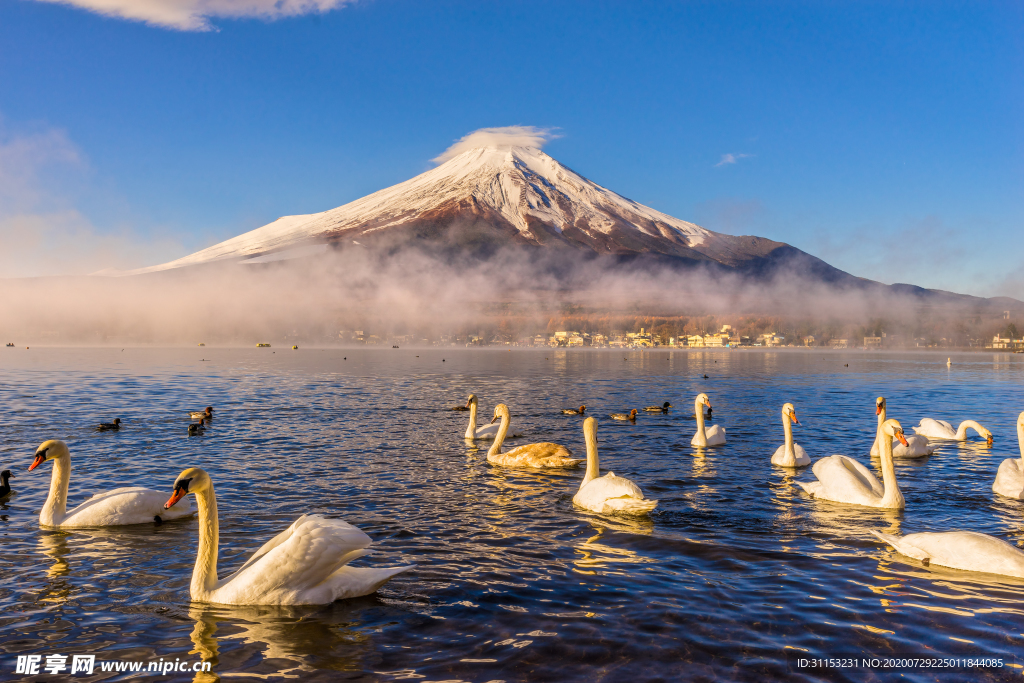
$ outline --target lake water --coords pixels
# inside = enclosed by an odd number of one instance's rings
[[[16,498],[0,508],[0,679],[16,681],[16,655],[95,654],[97,660],[211,661],[212,672],[195,680],[636,681],[721,680],[1021,680],[1024,662],[1024,581],[930,567],[894,554],[868,534],[970,529],[1024,544],[1024,503],[997,497],[990,488],[1001,459],[1019,456],[1014,420],[1024,406],[1024,356],[990,353],[947,355],[814,351],[646,351],[371,349],[21,349],[0,350],[0,405],[5,406],[0,464],[15,471]],[[191,604],[188,592],[198,534],[196,521],[65,532],[41,530],[37,517],[48,488],[52,464],[26,472],[38,443],[63,438],[72,450],[71,506],[109,487],[143,485],[166,491],[185,467],[203,466],[214,478],[220,511],[222,576],[302,513],[317,512],[352,522],[373,537],[376,552],[358,565],[417,564],[371,596],[320,607],[243,607]],[[811,500],[769,458],[783,439],[779,408],[789,400],[797,406],[796,438],[814,459],[838,452],[869,462],[878,394],[908,431],[922,417],[978,420],[995,434],[992,448],[979,439],[941,445],[933,457],[896,465],[906,511],[881,511]],[[660,505],[648,520],[586,514],[571,505],[583,471],[516,471],[488,465],[485,446],[468,448],[463,438],[468,413],[446,411],[473,391],[480,397],[483,423],[499,401],[509,404],[520,441],[559,441],[584,456],[581,420],[558,410],[583,403],[599,421],[601,467],[632,479]],[[809,668],[800,658],[1003,657],[1003,669]],[[707,391],[729,444],[702,452],[691,447],[693,398]],[[215,422],[204,436],[188,438],[186,410],[215,405]],[[675,407],[667,414],[641,414],[635,424],[613,422],[606,415],[669,400]],[[98,673],[64,680],[148,680],[138,675]],[[124,422],[120,433],[95,432],[93,425],[118,417]],[[159,680],[193,680],[192,672],[167,674]],[[25,680],[61,680],[45,673]]]

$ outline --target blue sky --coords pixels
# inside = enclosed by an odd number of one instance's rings
[[[88,8],[99,0],[0,1],[0,241],[0,277],[142,266],[169,260],[287,215],[327,210],[420,173],[454,140],[481,127],[520,125],[560,128],[560,135],[545,151],[593,180],[637,201],[716,231],[765,236],[795,245],[857,275],[978,294],[1024,296],[1024,5],[1018,2],[464,2],[424,0],[286,0],[208,0],[214,16],[189,15],[199,0],[119,0],[135,18],[99,15]]]

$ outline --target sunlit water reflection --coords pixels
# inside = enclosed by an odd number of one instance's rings
[[[0,678],[12,678],[17,654],[96,654],[99,660],[208,659],[214,670],[194,680],[610,680],[890,680],[884,672],[800,669],[796,657],[986,654],[1015,663],[1024,635],[1024,581],[925,566],[883,548],[870,534],[970,528],[1024,544],[1024,503],[996,497],[990,487],[1001,459],[1018,455],[1014,419],[1024,407],[1024,357],[987,354],[956,355],[951,370],[938,355],[773,351],[663,352],[207,349],[8,349],[0,354],[0,394],[8,412],[0,444],[0,466],[14,469],[16,496],[0,509],[5,552],[0,557]],[[303,512],[319,512],[352,522],[373,536],[377,552],[360,564],[417,564],[372,596],[321,607],[237,607],[191,604],[187,596],[198,531],[194,520],[150,526],[63,532],[39,529],[36,518],[49,484],[50,465],[26,473],[35,445],[48,438],[65,438],[72,449],[71,504],[104,489],[139,484],[167,491],[181,469],[198,465],[212,473],[220,505],[222,575]],[[906,512],[860,509],[809,499],[794,482],[814,475],[772,467],[768,459],[782,441],[780,406],[792,400],[801,420],[795,436],[814,459],[838,452],[869,462],[876,395],[887,396],[890,415],[909,427],[925,416],[953,421],[974,417],[994,432],[996,442],[943,443],[931,458],[896,464]],[[559,415],[559,409],[584,403],[598,420],[602,467],[634,480],[660,505],[649,520],[609,517],[578,511],[570,503],[583,472],[512,471],[489,466],[485,449],[464,442],[466,413],[445,411],[472,391],[480,395],[484,422],[496,402],[507,402],[524,441],[557,441],[584,454],[580,417]],[[706,390],[730,439],[725,447],[691,448],[693,396]],[[1022,668],[971,672],[904,671],[904,680],[1017,680]],[[186,436],[186,409],[215,405],[214,425],[201,437]],[[607,414],[670,400],[670,413],[641,413],[635,424],[610,421]],[[117,416],[125,425],[118,433],[97,433],[91,426]],[[192,681],[192,673],[161,678]]]

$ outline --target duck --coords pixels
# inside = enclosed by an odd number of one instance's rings
[[[708,407],[708,416],[710,417],[711,409],[710,398],[704,393],[700,393],[695,400],[695,415],[697,422],[697,428],[696,433],[691,440],[691,445],[695,447],[704,447],[722,445],[726,444],[726,429],[720,425],[712,425],[709,427],[705,427],[704,407]]]
[[[457,405],[450,408],[449,409],[450,411],[454,411],[459,412],[467,411],[470,409],[465,405]]]
[[[893,448],[893,457],[898,458],[916,458],[933,455],[936,447],[930,443],[928,437],[920,435],[905,437],[906,445],[902,443],[895,444]],[[879,444],[881,437],[881,425],[885,422],[887,414],[886,407],[886,398],[877,396],[876,401],[877,428],[874,442],[870,452],[871,457],[877,457],[879,453]]]
[[[9,479],[14,477],[13,473],[8,469],[4,469],[0,474],[0,500],[5,500],[10,497],[13,491],[9,483]]]
[[[491,423],[477,428],[478,397],[474,394],[469,394],[466,405],[469,410],[469,422],[464,437],[465,439],[474,440],[478,439],[483,440],[489,440],[494,438],[498,431],[499,425]]]
[[[905,443],[902,426],[896,419],[888,419],[883,423],[881,431],[882,436],[881,461],[883,481],[881,485],[869,469],[850,457],[838,454],[819,459],[812,468],[818,481],[805,482],[801,481],[795,482],[814,498],[842,503],[887,509],[905,509],[905,501],[896,480],[892,451],[893,438]]]
[[[1017,432],[1021,458],[1007,458],[1000,465],[992,488],[993,492],[1005,497],[1016,499],[1024,499],[1024,411],[1018,416],[1017,425]]]
[[[205,425],[206,419],[202,418],[199,422],[190,424],[188,426],[188,436],[200,435],[204,433],[205,429]]]
[[[871,530],[872,534],[902,554],[919,560],[926,565],[934,564],[955,569],[1024,578],[1024,552],[1007,542],[989,535],[972,531],[924,532],[911,534],[900,537]]]
[[[597,441],[597,419],[590,417],[584,420],[583,428],[587,453],[587,464],[586,473],[572,502],[577,506],[595,512],[605,514],[617,513],[637,515],[649,514],[657,506],[658,501],[645,498],[640,488],[631,480],[617,476],[612,472],[600,477]]]
[[[493,464],[511,467],[546,468],[573,468],[578,466],[582,460],[572,458],[572,451],[564,446],[547,442],[527,444],[512,449],[504,454],[500,451],[510,425],[510,413],[506,404],[498,404],[495,408],[492,423],[500,419],[499,430],[487,454],[487,461]]]
[[[628,414],[624,413],[614,413],[609,416],[612,419],[620,421],[630,421],[635,422],[638,412],[636,409],[632,409]]]
[[[585,413],[586,407],[585,405],[581,405],[578,409],[562,409],[560,414],[571,415],[582,415]]]
[[[107,423],[100,423],[97,427],[97,431],[119,430],[121,421],[119,418],[114,418],[113,422]]]
[[[913,427],[915,433],[929,438],[962,441],[966,441],[967,429],[973,429],[991,446],[993,442],[993,435],[989,430],[973,420],[964,420],[955,431],[949,422],[924,417],[917,426]]]
[[[803,467],[811,464],[811,460],[804,449],[793,441],[792,424],[799,424],[795,412],[795,408],[792,403],[785,403],[781,412],[784,430],[784,444],[778,448],[771,458],[771,463],[778,466],[787,467]]]
[[[204,418],[208,419],[212,419],[213,415],[213,406],[207,406],[204,411],[190,411],[189,415],[191,419],[200,419]]]
[[[139,487],[127,487],[96,494],[79,506],[67,513],[66,508],[71,467],[70,452],[66,443],[60,440],[47,440],[36,449],[33,462],[27,470],[32,471],[47,461],[53,461],[53,469],[49,493],[40,513],[39,521],[42,526],[64,528],[117,526],[169,521],[191,516],[194,512],[190,502],[179,505],[164,507],[164,494],[155,490]]]
[[[371,539],[359,529],[341,520],[305,514],[296,519],[288,528],[264,544],[237,571],[222,579],[218,578],[219,520],[214,486],[208,473],[200,468],[188,468],[175,479],[172,493],[165,505],[169,510],[189,494],[193,494],[198,504],[199,537],[197,556],[190,585],[190,596],[193,601],[231,605],[309,605],[328,604],[339,599],[370,595],[394,576],[413,567],[409,566],[382,568],[355,568],[347,565],[354,559],[370,554]]]
[[[645,407],[643,411],[650,412],[658,412],[667,413],[672,406],[669,401],[665,401],[662,406],[653,405]]]

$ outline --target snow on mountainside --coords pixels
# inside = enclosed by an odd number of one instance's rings
[[[411,244],[433,244],[483,255],[507,246],[559,248],[586,254],[631,258],[640,255],[654,256],[682,265],[702,264],[753,273],[771,273],[796,262],[810,275],[830,281],[854,278],[815,258],[785,244],[758,237],[736,237],[717,233],[629,200],[577,174],[534,146],[490,144],[463,150],[430,171],[337,208],[320,213],[284,217],[262,227],[180,259],[133,273],[145,273],[218,262],[262,263],[299,257],[326,245],[343,248],[349,245],[399,247]]]

